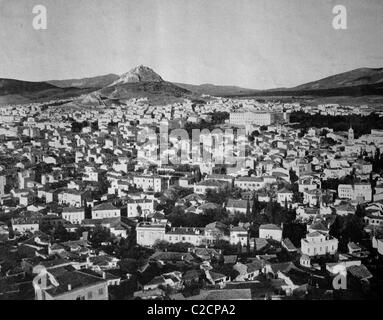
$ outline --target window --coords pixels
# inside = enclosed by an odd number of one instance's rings
[[[98,291],[99,296],[100,295],[103,295],[104,293],[104,288],[100,288]]]
[[[92,299],[93,295],[91,291],[87,293],[87,295],[88,299]]]

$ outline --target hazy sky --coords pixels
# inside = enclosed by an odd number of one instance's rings
[[[337,73],[361,67],[383,67],[383,0],[174,0],[0,0],[0,78],[12,78],[35,81],[54,79],[76,78],[113,73],[121,74],[140,64],[150,66],[166,80],[196,84],[209,83],[235,85],[258,89],[296,85]],[[32,8],[38,4],[45,5],[48,11],[48,30],[34,30],[32,26]],[[334,30],[332,26],[332,8],[338,4],[346,5],[348,16],[348,30]]]

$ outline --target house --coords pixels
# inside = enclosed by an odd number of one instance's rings
[[[221,188],[228,185],[226,182],[219,181],[215,180],[205,180],[193,185],[195,186],[192,188],[194,189],[194,193],[199,194],[206,194],[207,190],[214,190],[218,191]]]
[[[216,272],[209,270],[205,270],[206,279],[212,284],[215,285],[219,285],[223,286],[228,282],[230,282],[230,277],[224,274],[217,272]]]
[[[257,191],[265,187],[266,184],[263,177],[237,177],[234,182],[234,186],[241,189],[241,190],[248,191]]]
[[[86,196],[86,192],[84,191],[80,191],[73,189],[70,189],[62,191],[58,194],[58,203],[62,205],[67,205],[77,207],[81,207],[83,204]]]
[[[153,290],[162,287],[169,287],[173,289],[178,290],[182,288],[182,284],[183,282],[182,277],[182,273],[178,271],[174,271],[172,272],[163,274],[159,276],[154,277],[151,281],[143,286],[143,291],[149,290]]]
[[[165,232],[166,226],[162,224],[141,223],[136,226],[137,239],[137,244],[143,246],[150,247],[152,246],[158,241],[164,240],[165,236]]]
[[[247,213],[248,201],[243,199],[233,199],[229,198],[227,202],[226,207],[225,207],[227,212],[231,214],[240,213],[245,214]],[[252,201],[249,201],[249,206],[250,210],[251,210],[253,203]]]
[[[120,214],[120,209],[116,207],[112,204],[112,203],[108,202],[106,203],[102,203],[93,207],[92,210],[92,219],[102,219],[107,218],[118,217],[122,214]]]
[[[129,199],[126,205],[127,207],[127,217],[129,218],[142,217],[146,217],[151,213],[154,211],[154,201],[147,199],[136,199],[138,200],[133,199]]]
[[[136,187],[139,188],[144,189],[142,190],[147,191],[160,192],[164,190],[166,186],[165,180],[159,176],[134,175],[136,176],[133,176],[133,182]]]
[[[264,224],[259,227],[259,238],[268,239],[270,239],[281,242],[280,241],[282,240],[282,229],[278,226],[274,224]]]
[[[319,205],[321,200],[322,193],[320,189],[314,189],[312,190],[305,190],[303,193],[303,204],[306,204],[311,207],[314,207]]]
[[[14,232],[21,233],[31,232],[33,233],[37,231],[39,231],[39,223],[38,219],[32,218],[16,218],[11,220],[12,228]]]
[[[69,208],[64,208],[61,215],[62,215],[62,218],[68,221],[73,224],[81,224],[81,223],[85,218],[85,210],[84,208],[68,207]]]
[[[305,239],[301,239],[301,248],[302,254],[306,255],[310,257],[321,256],[328,254],[332,255],[336,253],[338,248],[338,240],[328,235],[328,234],[317,231],[307,234]]]
[[[277,191],[277,202],[281,205],[283,206],[287,201],[289,203],[292,202],[293,196],[293,192],[285,188],[281,189],[282,190]]]
[[[164,240],[170,243],[190,243],[194,245],[195,246],[199,246],[203,244],[204,238],[204,234],[203,229],[197,228],[185,228],[179,227],[177,228],[173,228],[167,232],[166,232],[164,236]]]
[[[98,276],[89,274],[79,270],[75,270],[68,268],[56,268],[48,270],[42,266],[38,269],[38,273],[33,280],[33,285],[35,292],[35,299],[38,300],[108,300],[108,283],[104,275]]]
[[[260,273],[262,269],[263,265],[261,261],[257,259],[256,259],[251,262],[245,264],[238,262],[233,266],[233,269],[237,271],[240,274],[233,280],[236,281],[250,281],[255,280],[255,279]]]
[[[351,200],[355,200],[359,202],[367,202],[372,201],[372,191],[371,184],[369,183],[365,183],[359,182],[352,185],[353,184],[340,184],[338,187],[338,192],[339,198],[349,199]]]
[[[238,227],[231,227],[230,230],[230,244],[234,245],[241,244],[241,246],[247,246],[248,244],[249,239],[248,230],[245,228],[241,226],[236,226]]]
[[[228,229],[226,225],[220,222],[214,222],[205,226],[204,231],[205,238],[206,244],[211,245],[212,245],[219,240],[227,240],[228,238]]]

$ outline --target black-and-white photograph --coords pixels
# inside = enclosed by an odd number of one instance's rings
[[[0,0],[0,300],[123,300],[146,304],[144,315],[169,317],[239,315],[235,300],[378,300],[383,294],[383,0],[9,0]],[[197,301],[212,301],[206,306]]]

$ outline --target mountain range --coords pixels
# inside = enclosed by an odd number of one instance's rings
[[[260,90],[250,89],[233,86],[219,86],[211,84],[194,85],[168,82],[150,68],[141,65],[121,75],[111,74],[81,79],[55,80],[43,82],[33,82],[10,79],[0,79],[0,104],[25,103],[36,101],[45,101],[59,98],[78,97],[89,103],[97,103],[101,100],[125,100],[135,98],[147,98],[150,104],[161,104],[181,101],[186,98],[193,100],[200,101],[202,95],[207,95],[227,97],[240,96],[273,96],[277,97],[290,96],[350,96],[383,95],[383,68],[362,68],[338,74],[291,88],[281,88],[266,90]]]

